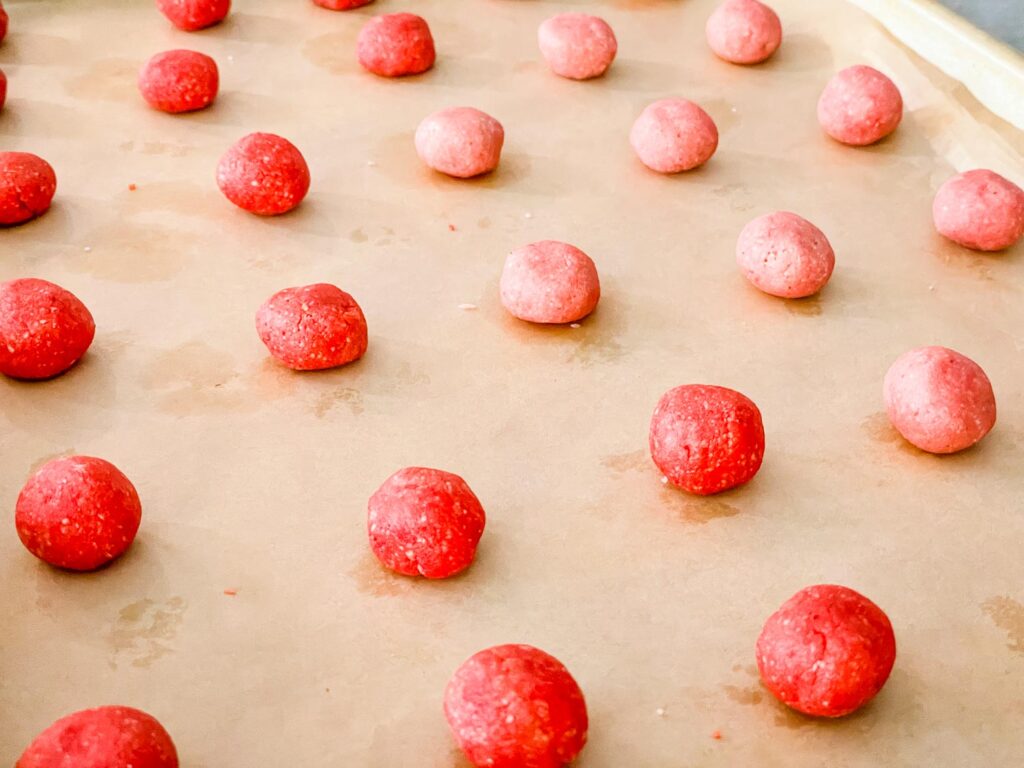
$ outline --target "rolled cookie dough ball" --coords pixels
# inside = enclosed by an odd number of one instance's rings
[[[0,70],[0,112],[3,108],[6,100],[7,90],[7,79],[3,70]]]
[[[737,262],[744,276],[755,286],[766,293],[783,298],[800,298],[813,295],[824,287],[833,272],[835,261],[834,253],[824,233],[808,221],[795,214],[787,212],[774,212],[754,219],[744,227],[738,239],[736,251]]]
[[[765,439],[761,415],[756,405],[741,393],[724,387],[704,385],[683,385],[668,391],[660,400],[654,412],[650,426],[649,443],[653,461],[672,484],[694,494],[708,495],[717,493],[745,483],[755,476],[761,465],[765,447]]]
[[[139,710],[121,706],[105,706],[73,713],[57,721],[37,736],[17,761],[16,768],[179,768],[178,756],[170,736],[155,718]]]
[[[870,145],[891,134],[898,126],[902,118],[903,103],[900,92],[894,83],[882,73],[868,66],[858,65],[841,70],[830,80],[820,97],[817,109],[819,122],[827,134],[841,143],[856,146]]]
[[[222,21],[230,11],[231,0],[156,0],[158,9],[177,27],[185,31],[196,31],[216,24]]]
[[[996,402],[990,381],[979,365],[960,353],[937,345],[908,350],[892,364],[884,379],[883,392],[888,418],[905,439],[924,451],[940,454],[952,453],[968,448],[982,439],[994,426],[996,419]]]
[[[297,207],[307,194],[310,184],[310,173],[304,157],[292,143],[276,134],[254,133],[242,138],[223,155],[218,164],[217,175],[218,186],[229,200],[245,210],[260,215],[277,215],[285,213]]]
[[[0,42],[2,42],[6,36],[9,22],[9,17],[2,4],[0,1]]]
[[[529,645],[501,645],[481,651],[462,664],[448,683],[444,699],[445,714],[457,744],[472,764],[481,768],[561,768],[574,760],[587,741],[588,715],[582,691],[565,666],[552,656]]]
[[[427,23],[422,17],[409,13],[395,13],[372,17],[363,27],[358,35],[357,48],[359,62],[367,70],[380,76],[395,77],[418,74],[429,70],[434,64],[436,57],[434,41]]]
[[[500,281],[500,295],[503,306],[515,317],[529,322],[558,324],[574,322],[592,313],[600,299],[600,282],[595,264],[584,252],[569,244],[548,240],[530,244],[514,250],[507,256]]]
[[[138,85],[141,94],[148,104],[155,109],[171,113],[189,112],[205,108],[213,102],[218,92],[219,77],[217,65],[212,58],[199,52],[179,49],[155,54],[144,66],[139,74]]]
[[[756,0],[725,0],[710,16],[706,25],[706,36],[709,46],[716,55],[726,61],[738,64],[752,64],[765,61],[777,50],[782,40],[782,27],[778,16],[770,7]]]
[[[853,712],[871,700],[883,687],[894,664],[896,649],[893,631],[887,615],[869,599],[849,588],[833,585],[818,585],[803,589],[787,601],[766,622],[756,644],[756,659],[763,683],[782,703],[804,714],[823,717],[840,717]]]
[[[941,186],[933,201],[933,218],[938,233],[965,247],[983,251],[996,251],[1011,247],[1024,235],[1024,190],[1005,178],[989,170],[978,170],[964,172],[951,178]]]
[[[256,316],[256,327],[259,336],[273,357],[289,368],[302,371],[319,370],[341,366],[361,358],[367,349],[368,341],[367,323],[359,305],[352,296],[333,285],[324,283],[284,289],[271,296],[259,309]]]
[[[670,98],[657,101],[647,106],[634,123],[630,135],[631,145],[642,162],[652,170],[663,173],[675,173],[692,169],[704,164],[714,153],[718,144],[718,131],[712,118],[697,105],[684,99]]]
[[[563,77],[578,80],[585,80],[603,75],[611,65],[617,53],[617,42],[612,28],[600,17],[579,13],[563,13],[550,18],[541,24],[538,31],[538,43],[542,55],[553,72]]]
[[[39,216],[48,210],[56,190],[56,179],[53,169],[45,160],[31,153],[17,152],[0,152],[0,227],[23,223]]]
[[[95,570],[122,555],[133,542],[141,521],[141,504],[134,486],[114,465],[102,459],[85,456],[72,456],[49,461],[32,475],[22,489],[16,504],[16,528],[21,541],[33,555],[53,566],[76,571]]]
[[[91,344],[95,334],[95,324],[92,316],[84,304],[72,293],[48,281],[32,278],[26,278],[0,283],[0,372],[13,378],[28,380],[48,379],[62,373],[74,365],[85,353]]]
[[[430,115],[421,122],[415,134],[415,146],[420,157],[427,166],[435,170],[457,178],[469,178],[493,171],[498,165],[504,141],[504,131],[500,122],[480,110],[468,107],[455,107],[441,110]]]
[[[341,11],[349,10],[364,6],[374,1],[372,0],[312,0],[316,5],[330,10]]]
[[[403,575],[440,579],[454,575],[468,568],[472,562],[485,526],[485,513],[479,501],[462,477],[442,470],[410,466],[391,475],[370,498],[368,506],[368,531],[371,549],[384,566]]]

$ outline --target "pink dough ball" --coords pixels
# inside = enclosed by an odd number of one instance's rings
[[[507,257],[500,281],[500,293],[503,306],[515,317],[531,322],[552,324],[571,323],[588,315],[595,309],[600,297],[600,282],[595,264],[584,252],[569,244],[550,240],[533,243],[512,251]]]
[[[617,42],[612,28],[602,18],[580,13],[565,13],[549,18],[540,25],[538,32],[538,40],[540,51],[553,72],[563,77],[578,80],[585,80],[603,75],[613,62],[617,52]]]
[[[1011,247],[1024,235],[1024,190],[1005,178],[989,170],[971,170],[948,179],[940,188],[933,201],[933,219],[938,233],[967,248],[984,251],[996,251]]]
[[[903,104],[899,90],[889,78],[877,70],[862,64],[841,70],[827,84],[819,100],[817,110],[819,122],[827,134],[841,143],[856,146],[870,145],[891,134],[897,128],[902,118]]]
[[[421,122],[415,134],[415,146],[418,154],[425,164],[435,170],[457,178],[469,178],[493,171],[498,165],[504,141],[504,131],[502,125],[494,118],[479,110],[468,107],[455,107],[441,110],[430,115]]]
[[[725,0],[710,16],[706,25],[706,37],[709,46],[716,55],[726,61],[738,64],[752,64],[765,61],[778,49],[782,40],[782,27],[778,15],[768,6],[756,0]]]
[[[795,214],[779,211],[755,218],[744,227],[738,239],[736,251],[737,262],[743,274],[754,286],[768,294],[784,298],[800,298],[810,296],[821,290],[829,280],[835,265],[834,252],[823,232],[808,221]]]
[[[633,125],[630,135],[631,145],[642,162],[652,170],[663,173],[675,173],[693,169],[705,163],[714,153],[718,144],[718,132],[713,120],[701,107],[685,99],[670,98],[657,101],[646,107]]]

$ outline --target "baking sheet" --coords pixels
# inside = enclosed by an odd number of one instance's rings
[[[240,0],[226,25],[191,36],[171,29],[146,1],[8,2],[13,28],[0,53],[12,87],[0,124],[3,148],[35,151],[55,165],[60,185],[53,210],[37,222],[0,233],[0,279],[38,275],[74,290],[96,315],[98,338],[81,366],[48,384],[0,383],[0,505],[10,516],[0,543],[0,763],[11,765],[32,736],[63,713],[108,702],[141,706],[166,724],[189,768],[297,765],[462,768],[440,711],[443,685],[463,658],[496,642],[529,642],[561,657],[584,687],[593,722],[582,768],[694,766],[1009,766],[1020,762],[1024,708],[1024,579],[1021,451],[1024,446],[1024,250],[977,255],[940,240],[930,225],[931,194],[955,170],[984,165],[1024,183],[1024,138],[862,13],[839,0],[776,0],[787,35],[778,57],[760,68],[731,67],[709,55],[701,33],[712,0],[553,3],[498,0],[381,0],[357,13],[329,13],[302,1]],[[887,688],[866,710],[838,722],[815,722],[787,712],[758,686],[752,648],[764,618],[799,587],[838,581],[866,593],[890,614],[900,651]],[[73,451],[110,458],[135,482],[145,506],[142,532],[126,558],[96,575],[69,575],[48,569],[21,549],[10,519],[23,480],[43,459]],[[460,472],[483,501],[490,519],[477,563],[463,578],[423,584],[382,573],[365,545],[365,500],[393,470],[414,463]],[[645,450],[648,419],[662,391],[684,382],[720,383],[744,391],[762,408],[769,441],[764,468],[746,488],[704,500],[665,489]],[[979,361],[995,383],[1000,423],[977,449],[943,459],[912,450],[886,425],[879,387],[888,364],[909,346],[944,343]],[[275,289],[325,279],[355,294],[369,318],[370,351],[361,363],[323,374],[295,374],[271,364],[252,327],[255,308]],[[507,250],[542,237],[572,241],[596,258],[605,291],[599,310],[578,329],[529,327],[504,316],[496,283]],[[830,235],[839,265],[821,297],[794,303],[759,295],[733,266],[734,237],[749,218],[777,208],[799,211]],[[314,172],[311,196],[293,215],[259,220],[228,205],[213,184],[215,161],[236,138],[255,129],[283,133],[302,149]],[[860,61],[885,69],[902,88],[908,112],[898,133],[878,146],[854,151],[824,139],[814,118],[816,96],[832,71]],[[645,171],[627,147],[629,125],[648,101],[676,94],[701,102],[720,125],[721,148],[704,170],[668,178]],[[470,103],[499,117],[508,134],[500,171],[473,183],[448,180],[421,168],[411,142],[417,121],[437,107]],[[598,11],[616,28],[621,56],[605,80],[581,84],[552,77],[539,62],[533,35],[542,18],[569,9]],[[411,8],[430,19],[442,57],[433,73],[389,82],[359,72],[351,46],[367,15]],[[177,118],[146,110],[133,88],[136,69],[151,53],[189,46],[218,58],[224,90],[213,110]]]

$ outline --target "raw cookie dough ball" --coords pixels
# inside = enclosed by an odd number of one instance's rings
[[[316,5],[330,10],[341,11],[349,10],[364,6],[374,1],[372,0],[312,0]]]
[[[57,721],[37,736],[20,757],[15,768],[179,768],[178,756],[170,736],[155,718],[139,710],[121,706],[105,706],[73,713]]]
[[[650,426],[649,445],[653,461],[672,484],[694,494],[710,495],[741,485],[754,477],[761,465],[765,447],[765,438],[761,415],[756,405],[741,393],[724,387],[705,385],[683,385],[668,391],[660,400],[654,412]]]
[[[835,262],[834,253],[824,233],[808,221],[795,214],[787,212],[774,212],[754,219],[744,227],[738,239],[736,251],[737,262],[744,276],[755,286],[766,293],[783,298],[800,298],[813,295],[823,288],[832,274]]]
[[[436,56],[434,43],[428,24],[422,17],[409,13],[392,13],[371,18],[360,31],[357,44],[358,58],[361,65],[370,72],[384,77],[395,77],[418,74],[427,71],[433,66]]]
[[[95,324],[92,316],[84,304],[72,293],[48,281],[32,278],[26,278],[0,283],[0,373],[17,379],[32,380],[47,379],[62,373],[74,365],[85,353],[91,344],[95,334]]]
[[[158,110],[171,113],[178,113],[198,110],[209,106],[217,96],[219,79],[217,64],[211,57],[195,51],[185,50],[171,50],[154,55],[144,66],[140,72],[138,83],[140,92],[149,105]]]
[[[242,138],[223,155],[218,164],[217,175],[218,186],[229,200],[245,210],[260,215],[277,215],[285,213],[297,207],[307,194],[310,184],[310,173],[304,157],[292,143],[277,135],[265,133],[253,133]]]
[[[819,122],[827,134],[841,143],[856,146],[870,145],[891,134],[898,126],[902,118],[903,103],[900,92],[894,83],[882,73],[868,66],[858,65],[841,70],[829,82],[820,97],[817,109]]]
[[[710,16],[706,25],[706,36],[709,46],[716,55],[726,61],[738,64],[754,64],[768,59],[778,48],[782,40],[782,27],[778,16],[770,7],[756,0],[725,0]]]
[[[537,323],[572,323],[592,313],[600,297],[600,282],[595,264],[584,252],[569,244],[548,240],[530,244],[513,251],[507,256],[500,281],[500,292],[502,304],[511,314],[520,319]]]
[[[6,36],[8,29],[9,17],[3,6],[1,1],[0,3],[0,42],[2,42]]]
[[[884,379],[883,392],[888,418],[905,439],[924,451],[940,454],[951,453],[965,449],[980,441],[994,426],[996,419],[996,402],[990,381],[980,366],[962,354],[940,346],[929,346],[908,350],[892,364]]]
[[[965,247],[983,251],[996,251],[1011,247],[1024,235],[1024,190],[1003,177],[989,170],[978,169],[962,173],[946,181],[940,188],[933,201],[933,217],[936,228],[940,234]]]
[[[53,169],[45,160],[31,153],[17,152],[0,152],[0,227],[23,223],[39,216],[48,210],[56,189],[56,179]]]
[[[472,562],[485,526],[485,513],[479,500],[460,476],[437,469],[410,467],[400,470],[389,477],[371,497],[368,506],[368,531],[371,549],[384,566],[403,575],[440,579],[454,575],[468,568]]]
[[[158,9],[177,27],[185,31],[196,31],[219,23],[227,16],[231,4],[230,0],[156,0]]]
[[[415,134],[415,147],[422,161],[430,168],[457,178],[468,178],[493,171],[498,165],[504,141],[504,131],[500,122],[480,110],[468,107],[455,107],[441,110],[430,115],[421,122]]]
[[[671,98],[657,101],[645,108],[632,127],[629,139],[634,150],[643,163],[653,170],[663,173],[675,173],[692,169],[704,164],[714,153],[718,144],[718,131],[712,118],[699,106],[685,99]]]
[[[0,112],[3,108],[6,100],[7,90],[7,79],[3,70],[0,70]]]
[[[578,80],[585,80],[603,75],[611,65],[617,53],[617,42],[612,28],[600,17],[579,13],[563,13],[550,18],[541,24],[538,31],[538,40],[540,51],[552,71],[563,77]]]
[[[501,645],[481,651],[462,664],[448,683],[444,699],[445,714],[457,744],[474,766],[490,768],[561,768],[575,760],[587,741],[588,715],[582,691],[565,666],[552,656],[529,645]]]
[[[141,521],[141,504],[134,486],[114,465],[102,459],[85,456],[72,456],[49,461],[32,475],[22,489],[16,504],[16,528],[21,541],[33,555],[53,566],[76,571],[95,570],[122,555],[133,542]]]
[[[894,634],[889,620],[885,613],[869,599],[849,588],[833,585],[818,585],[803,589],[787,601],[766,622],[756,644],[757,663],[763,683],[782,703],[804,714],[825,717],[841,717],[858,709],[874,697],[885,684],[894,663],[896,651]]]
[[[272,295],[259,309],[256,316],[257,332],[273,357],[289,368],[302,371],[319,370],[341,366],[361,358],[367,349],[368,341],[367,323],[360,307],[354,298],[334,285],[321,283],[299,287],[287,288]]]

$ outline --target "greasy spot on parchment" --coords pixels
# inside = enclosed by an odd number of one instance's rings
[[[1024,654],[1024,605],[1012,598],[1004,595],[991,597],[981,605],[982,611],[992,620],[995,625],[1006,632],[1008,641],[1007,647],[1014,652]]]
[[[743,687],[732,685],[724,685],[722,687],[727,696],[733,701],[743,705],[757,705],[764,699],[764,691],[760,688],[755,686]]]
[[[619,473],[643,470],[647,468],[649,463],[645,449],[639,449],[637,450],[624,453],[607,455],[601,459],[601,465]]]
[[[362,395],[357,389],[342,387],[321,392],[314,405],[314,413],[317,418],[323,418],[337,405],[346,405],[351,413],[358,415],[364,411]]]
[[[121,609],[108,635],[112,650],[110,666],[116,668],[119,660],[128,660],[133,667],[147,668],[159,659],[173,651],[172,645],[183,619],[186,603],[182,597],[172,597],[162,604],[148,598],[130,604]]]

